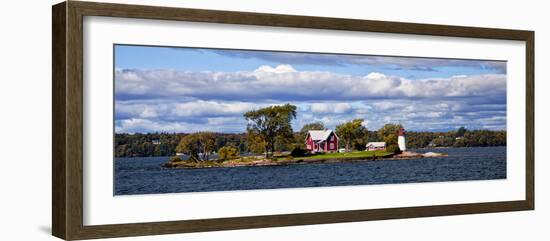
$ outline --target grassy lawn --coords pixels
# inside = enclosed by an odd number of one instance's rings
[[[298,160],[317,159],[335,159],[356,158],[364,157],[367,158],[372,158],[375,154],[377,158],[382,157],[384,157],[392,155],[392,153],[382,150],[377,150],[375,151],[357,151],[340,153],[334,152],[336,153],[319,153],[304,157],[295,157],[294,159]],[[281,157],[277,159],[279,160],[283,160],[287,157]]]

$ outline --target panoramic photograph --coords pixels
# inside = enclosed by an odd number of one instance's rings
[[[506,179],[506,142],[507,88],[506,61],[324,53],[129,45],[116,44],[114,48],[114,195],[124,195],[324,187]]]

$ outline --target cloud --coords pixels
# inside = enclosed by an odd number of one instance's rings
[[[229,72],[195,72],[172,70],[145,70],[115,69],[115,128],[117,132],[194,132],[203,130],[238,133],[245,131],[246,122],[242,115],[247,111],[273,105],[290,103],[298,106],[298,117],[293,123],[293,128],[298,130],[305,124],[321,120],[331,130],[337,125],[356,118],[365,119],[364,125],[374,131],[389,122],[398,122],[404,125],[410,130],[446,130],[464,126],[470,129],[488,128],[493,129],[506,129],[506,74],[461,75],[448,78],[435,78],[416,80],[374,72],[364,76],[346,75],[323,71],[299,71],[289,65],[262,66],[253,71]]]
[[[115,131],[118,133],[131,133],[154,132],[185,132],[192,131],[193,123],[164,122],[158,122],[146,119],[131,118],[129,119],[120,120],[115,122]]]
[[[181,102],[177,100],[167,101],[146,101],[135,100],[133,101],[115,101],[115,119],[126,119],[131,118],[152,119],[179,120],[195,122],[200,122],[192,119],[203,118],[210,118],[229,117],[238,115],[240,116],[247,111],[271,105],[270,103],[265,103],[261,104],[244,102],[223,102],[198,100]],[[204,123],[206,121],[200,121]]]
[[[500,74],[490,74],[419,80],[413,80],[397,76],[390,76],[379,73],[371,73],[365,76],[356,76],[320,71],[296,71],[291,65],[280,65],[275,67],[262,66],[253,71],[229,72],[194,72],[171,70],[117,70],[115,74],[116,98],[120,100],[138,98],[179,98],[183,97],[207,100],[220,100],[227,101],[232,100],[249,101],[270,99],[278,101],[319,100],[357,100],[374,99],[441,98],[450,97],[485,98],[489,96],[501,98],[506,94],[506,75]]]
[[[310,110],[314,113],[319,113],[326,114],[330,113],[335,114],[340,114],[344,113],[349,112],[352,108],[351,104],[347,103],[314,103],[310,104]]]
[[[264,65],[255,70],[257,71],[255,72],[263,73],[261,72],[270,73],[274,73],[278,74],[283,73],[298,72],[290,65],[279,65],[274,68],[270,66],[266,65]]]
[[[257,108],[258,106],[252,103],[238,102],[232,102],[224,103],[212,101],[205,101],[199,100],[197,101],[175,104],[172,110],[174,115],[179,116],[203,116],[214,117],[225,116],[244,113],[245,112]]]

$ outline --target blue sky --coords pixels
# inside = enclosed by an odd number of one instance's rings
[[[298,106],[298,117],[293,123],[294,129],[299,130],[303,124],[320,121],[330,128],[355,118],[363,118],[368,129],[375,130],[387,123],[402,123],[408,130],[427,131],[451,130],[463,125],[471,129],[506,129],[506,62],[500,61],[399,57],[262,51],[115,45],[115,131],[119,133],[216,131],[237,133],[245,131],[246,123],[242,115],[246,111],[272,105],[290,103]]]

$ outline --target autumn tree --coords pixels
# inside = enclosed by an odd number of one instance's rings
[[[254,132],[249,130],[246,134],[246,140],[248,152],[254,153],[258,153],[259,154],[264,152],[265,150],[265,144],[263,139],[258,135]]]
[[[223,147],[218,150],[219,158],[222,160],[228,160],[237,158],[239,156],[239,152],[237,148],[230,146],[226,146],[224,147]]]
[[[269,158],[269,152],[274,153],[275,149],[275,144],[277,140],[280,141],[293,138],[293,132],[291,124],[291,120],[296,118],[296,106],[288,104],[278,106],[272,106],[251,111],[246,112],[244,116],[248,122],[247,129],[247,133],[252,136],[261,140],[263,143],[265,158]]]
[[[362,124],[364,120],[362,119],[355,119],[353,120],[336,126],[336,133],[340,139],[340,140],[344,141],[346,151],[350,151],[350,145],[355,141],[360,138],[363,138],[367,133],[367,128],[362,125]]]
[[[202,160],[209,161],[209,154],[214,150],[215,146],[215,134],[210,132],[199,132],[184,136],[176,148],[176,151],[183,153],[189,156],[189,160],[196,161]]]
[[[201,149],[199,139],[198,141],[198,136],[194,134],[188,134],[190,135],[185,135],[181,140],[176,148],[176,152],[183,153],[187,155],[188,155],[188,159],[191,161],[198,162],[199,160],[199,154]]]
[[[214,151],[215,146],[216,136],[214,133],[210,132],[201,132],[197,133],[200,144],[202,155],[202,160],[204,160],[208,161],[209,159],[209,154]]]

